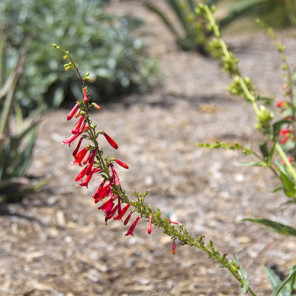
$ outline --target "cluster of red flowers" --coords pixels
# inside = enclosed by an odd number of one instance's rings
[[[71,136],[61,143],[71,146],[72,142],[79,138],[77,145],[72,154],[74,158],[73,164],[80,166],[82,169],[74,180],[80,184],[78,185],[87,187],[90,181],[95,174],[105,173],[108,177],[103,179],[92,197],[96,204],[102,201],[102,204],[97,208],[105,213],[105,219],[106,223],[111,219],[123,221],[124,226],[128,224],[133,213],[132,210],[125,216],[130,207],[130,203],[122,204],[121,198],[112,189],[121,184],[114,166],[114,162],[126,169],[129,169],[128,165],[118,159],[113,158],[108,162],[102,163],[103,160],[98,156],[98,148],[96,143],[95,147],[89,145],[85,145],[81,149],[82,144],[85,139],[91,139],[92,133],[88,132],[92,129],[89,125],[88,115],[86,111],[90,105],[100,110],[100,108],[96,103],[90,104],[89,103],[87,92],[87,88],[83,88],[83,99],[77,102],[67,116],[67,120],[71,120],[74,116],[77,120],[71,132]],[[118,149],[118,144],[108,135],[103,131],[99,134],[102,134],[113,149]],[[133,232],[141,216],[137,216],[125,235],[133,235]],[[148,224],[148,233],[151,234],[152,224],[152,216],[151,214]],[[106,167],[107,165],[108,174],[106,174]]]

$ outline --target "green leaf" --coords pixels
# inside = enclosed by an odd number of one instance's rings
[[[238,267],[238,272],[242,280],[242,289],[244,293],[247,293],[249,289],[249,283],[246,272],[243,270],[237,258],[235,257],[237,256],[234,256],[234,260],[237,265],[239,268]]]
[[[269,153],[267,144],[265,141],[264,143],[260,143],[259,145],[260,151],[264,159],[269,157]]]
[[[146,8],[157,15],[167,27],[169,30],[174,36],[177,40],[181,39],[180,35],[178,33],[175,29],[172,24],[167,17],[163,11],[156,6],[148,2],[145,3]]]
[[[285,194],[289,197],[295,197],[296,191],[295,184],[290,178],[289,174],[286,172],[282,170],[280,172],[282,184],[283,184]]]
[[[251,166],[264,167],[268,167],[268,163],[265,161],[260,161],[256,162],[239,162],[240,165]]]
[[[287,225],[281,223],[266,219],[265,219],[246,218],[241,221],[247,221],[263,225],[273,229],[276,232],[284,235],[295,236],[296,236],[296,229],[293,228]]]
[[[285,280],[275,287],[272,296],[290,296],[292,292],[292,288],[291,286],[292,280],[295,280],[296,274],[296,265],[294,265],[291,270],[290,273],[290,274]],[[287,285],[291,284],[290,285],[290,286]]]
[[[266,266],[265,265],[264,270],[267,275],[272,287],[272,290],[275,290],[276,286],[278,286],[281,282],[280,278],[278,277],[272,269]]]

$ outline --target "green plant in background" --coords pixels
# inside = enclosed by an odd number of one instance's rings
[[[200,19],[198,19],[195,13],[195,9],[198,4],[196,0],[165,0],[166,4],[173,14],[178,22],[178,25],[173,25],[173,23],[168,16],[167,13],[156,5],[147,1],[145,3],[147,9],[156,14],[163,22],[174,37],[176,42],[183,50],[190,51],[197,51],[204,55],[207,55],[207,42],[210,32],[207,28],[204,22]],[[218,1],[212,0],[208,0],[206,4],[211,5]],[[182,30],[182,33],[178,32]]]
[[[157,67],[155,60],[149,57],[145,45],[139,37],[138,30],[142,24],[141,20],[129,17],[115,17],[108,14],[104,11],[103,1],[97,0],[86,1],[82,0],[61,0],[53,1],[43,0],[39,1],[23,0],[18,1],[2,0],[0,4],[0,23],[6,24],[8,33],[7,46],[10,52],[8,67],[10,71],[15,63],[15,56],[24,46],[23,39],[32,38],[31,46],[27,54],[25,69],[19,80],[19,86],[15,95],[22,106],[29,110],[45,102],[50,106],[59,106],[65,97],[71,98],[78,95],[80,91],[76,86],[75,78],[70,72],[60,80],[58,80],[61,70],[58,66],[56,53],[51,51],[49,45],[54,42],[58,42],[73,51],[78,61],[83,61],[85,66],[95,70],[91,73],[95,80],[91,90],[98,95],[109,96],[136,90],[144,91],[156,83]],[[90,57],[89,52],[93,53]]]
[[[239,0],[235,1],[231,8],[226,17],[222,19],[219,23],[220,26],[224,26],[238,18],[244,16],[256,18],[258,17],[263,20],[263,22],[275,28],[280,28],[287,27],[292,25],[295,26],[296,24],[296,0]]]
[[[145,4],[148,10],[156,14],[162,21],[174,37],[176,42],[183,50],[190,51],[196,51],[204,55],[208,56],[208,51],[207,47],[212,33],[210,29],[206,24],[199,16],[195,14],[195,7],[202,1],[192,0],[166,0],[167,7],[170,9],[169,13],[165,10],[147,0]],[[270,24],[275,27],[284,27],[292,25],[296,25],[296,0],[240,0],[238,1],[234,1],[226,15],[217,20],[217,23],[220,29],[223,29],[230,24],[241,17],[246,16],[253,16],[262,18],[265,23]],[[210,6],[219,2],[223,5],[223,1],[213,0],[206,0],[205,3]],[[176,26],[170,19],[169,14],[171,11],[178,23]]]
[[[24,51],[20,55],[17,62],[9,76],[5,75],[5,64],[4,56],[7,57],[5,53],[6,41],[7,36],[4,30],[4,26],[1,24],[0,33],[0,71],[1,75],[0,80],[0,202],[15,202],[20,200],[25,194],[36,190],[45,183],[44,181],[38,182],[33,185],[31,181],[25,176],[31,160],[34,146],[36,141],[37,131],[37,126],[39,122],[39,115],[30,118],[28,123],[24,121],[21,108],[15,98],[15,93],[17,92],[19,79],[23,71],[24,64],[30,41],[25,44]]]
[[[272,29],[265,27],[267,33],[273,37],[276,42],[277,49],[282,54],[283,68],[287,82],[284,87],[286,96],[290,99],[286,101],[282,101],[277,104],[279,108],[283,108],[285,112],[279,120],[274,121],[274,115],[262,102],[261,96],[256,93],[255,87],[251,80],[247,77],[243,77],[238,66],[238,60],[235,56],[228,48],[223,39],[218,26],[213,16],[214,7],[210,8],[205,4],[200,4],[196,12],[209,24],[214,36],[209,47],[213,56],[220,60],[222,69],[232,77],[233,81],[229,88],[230,93],[241,97],[252,106],[257,119],[255,128],[261,132],[264,138],[263,142],[259,144],[259,153],[250,148],[246,148],[238,144],[231,145],[226,143],[204,144],[198,144],[202,147],[232,149],[240,149],[246,154],[253,154],[259,161],[244,163],[250,166],[266,167],[270,169],[281,184],[275,191],[281,190],[288,198],[288,204],[296,203],[296,171],[294,159],[290,157],[291,149],[284,146],[283,139],[292,142],[295,147],[295,137],[293,129],[296,120],[295,115],[295,101],[293,88],[295,76],[291,70],[287,58],[284,54],[285,48],[279,41]],[[296,289],[296,266],[293,266],[288,277],[282,282],[278,277],[271,269],[266,267],[265,270],[271,283],[273,291],[272,296],[280,295],[285,296],[295,295]],[[284,224],[266,219],[246,218],[244,221],[254,222],[268,227],[279,233],[292,236],[296,236],[296,229]]]

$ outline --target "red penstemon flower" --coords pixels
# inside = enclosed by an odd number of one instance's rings
[[[62,140],[62,144],[68,144],[69,148],[70,147],[72,142],[77,138],[79,137],[79,134],[74,134],[72,135],[67,139],[63,141]]]
[[[130,206],[130,204],[126,204],[124,208],[120,210],[122,211],[121,212],[120,214],[119,212],[117,216],[112,219],[117,220],[122,220],[122,218],[127,211]]]
[[[147,231],[150,236],[152,229],[152,216],[150,213],[149,218],[148,227]]]
[[[141,217],[139,215],[132,224],[129,229],[125,235],[125,236],[132,235],[133,237],[133,232],[137,224]]]
[[[175,243],[176,239],[173,239],[173,242],[171,252],[174,256],[175,255],[176,245],[176,241]]]

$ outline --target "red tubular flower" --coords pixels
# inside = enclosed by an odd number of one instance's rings
[[[133,232],[138,222],[141,217],[139,215],[132,224],[128,231],[125,235],[125,236],[132,235],[133,237]]]
[[[110,164],[111,169],[112,173],[113,184],[116,185],[120,185],[119,177],[118,176],[112,164]]]
[[[73,156],[74,157],[75,157],[81,145],[83,138],[82,136],[79,140],[79,142],[78,142],[76,147],[72,154]]]
[[[127,217],[126,217],[124,221],[124,225],[127,225],[130,219],[132,214],[134,213],[132,212],[130,212]]]
[[[173,221],[169,219],[169,222],[170,224],[181,225],[181,223],[177,221]]]
[[[92,163],[94,160],[97,153],[97,149],[94,149],[90,156],[89,161],[89,163]]]
[[[111,191],[111,188],[109,184],[105,186],[104,186],[101,191],[99,196],[95,198],[95,203],[99,202],[100,201],[106,197],[110,195]]]
[[[174,239],[173,242],[171,252],[174,256],[175,255],[176,243],[175,244],[176,239]]]
[[[67,119],[68,121],[72,119],[75,114],[76,113],[79,106],[79,102],[77,102],[67,116]]]
[[[105,210],[105,213],[109,212],[113,207],[114,203],[113,200],[114,202],[114,198],[111,198],[108,200],[102,205],[97,209],[101,210]]]
[[[85,174],[88,175],[92,173],[93,173],[93,168],[94,160],[90,163],[89,164],[86,168],[86,170]]]
[[[92,152],[88,151],[82,162],[83,166],[84,165],[89,161],[91,154],[91,153]]]
[[[118,215],[112,219],[117,220],[121,220],[124,215],[130,206],[130,204],[127,204],[122,210],[121,208],[121,213],[118,213]]]
[[[75,156],[75,162],[74,160],[73,164],[79,164],[77,165],[81,166],[81,163],[83,159],[88,151],[86,147],[85,147],[79,151]]]
[[[80,129],[81,126],[85,118],[85,116],[82,116],[77,122],[71,132],[73,133],[71,134],[75,134],[79,133]]]
[[[104,132],[103,133],[103,134],[108,142],[114,149],[118,149],[118,146],[116,142],[108,135]]]
[[[94,199],[98,199],[100,196],[102,190],[105,184],[106,180],[107,179],[104,179],[99,186],[96,192],[95,193],[92,197]]]
[[[75,180],[76,182],[82,180],[82,178],[85,176],[87,168],[86,166],[76,177]]]
[[[85,180],[81,183],[78,185],[83,186],[84,186],[88,188],[88,185],[93,175],[93,172],[90,173],[90,174],[86,176]]]
[[[86,104],[88,100],[87,93],[87,88],[84,88],[83,91],[84,95],[83,99]]]
[[[152,214],[150,214],[149,217],[148,227],[147,231],[150,236],[152,229]]]
[[[128,166],[128,165],[121,161],[117,159],[114,159],[119,165],[126,169],[130,168]]]
[[[78,134],[74,134],[72,135],[67,139],[63,141],[62,140],[62,144],[68,144],[69,148],[70,147],[72,142],[80,135]]]
[[[86,124],[88,123],[84,122],[79,129],[78,133],[80,134],[84,132],[86,128]]]
[[[111,219],[114,215],[118,209],[118,205],[119,207],[118,203],[116,206],[112,208],[109,212],[107,212],[105,220],[107,224],[107,221]]]

